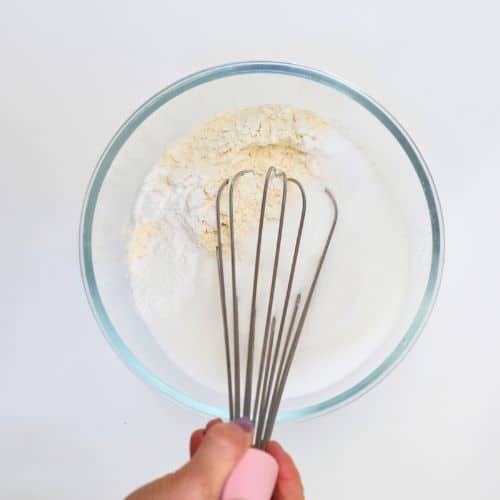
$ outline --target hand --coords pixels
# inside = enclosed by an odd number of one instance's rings
[[[250,423],[243,421],[232,423],[223,423],[219,418],[209,422],[205,428],[196,430],[192,435],[190,441],[190,452],[191,460],[177,471],[166,475],[142,487],[130,495],[126,500],[219,500],[225,483],[226,479],[250,445],[252,436]],[[301,483],[300,476],[290,456],[275,442],[271,442],[266,450],[277,460],[279,467],[278,480],[272,500],[304,500],[303,488]]]

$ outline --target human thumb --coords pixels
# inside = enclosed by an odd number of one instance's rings
[[[126,500],[219,500],[226,480],[229,475],[251,444],[252,434],[252,424],[248,421],[241,418],[232,423],[219,423],[212,426],[207,430],[191,461],[175,472],[166,475],[140,488],[128,496]]]
[[[250,422],[244,419],[240,419],[234,422],[217,424],[208,429],[192,460],[179,470],[176,474],[180,480],[188,482],[196,486],[198,497],[193,496],[190,498],[211,499],[218,500],[221,496],[225,481],[251,444],[252,434],[252,426]]]
[[[249,421],[241,419],[234,422],[216,424],[207,431],[198,449],[190,462],[184,468],[183,472],[192,476],[194,481],[202,481],[204,498],[219,500],[226,480],[229,475],[251,444],[252,438],[252,426]]]

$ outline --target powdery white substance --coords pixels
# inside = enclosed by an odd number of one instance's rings
[[[288,397],[311,393],[342,379],[359,366],[387,336],[405,291],[408,262],[401,251],[406,245],[402,224],[387,192],[368,162],[352,144],[316,115],[284,106],[266,106],[235,111],[213,119],[173,146],[146,178],[136,203],[134,228],[129,245],[129,272],[136,304],[146,324],[173,362],[198,381],[224,391],[226,382],[223,340],[215,256],[215,196],[221,181],[246,167],[264,173],[270,165],[280,168],[302,181],[307,191],[308,209],[294,293],[306,291],[331,220],[332,207],[323,190],[326,184],[334,194],[339,206],[339,218],[333,244],[320,279],[287,388]],[[240,182],[236,207],[242,359],[245,355],[257,219],[263,179],[254,177]],[[270,276],[276,211],[279,205],[278,189],[271,191],[269,217],[264,237],[265,251],[262,260],[262,276]],[[291,257],[299,207],[297,194],[290,189],[282,262],[287,263]],[[262,278],[259,290],[257,336],[259,341],[263,328],[269,282]],[[276,305],[280,304],[286,286],[287,270],[284,265],[278,276]]]

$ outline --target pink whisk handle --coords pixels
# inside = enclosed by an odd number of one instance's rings
[[[221,500],[270,500],[275,486],[278,474],[278,464],[272,456],[262,450],[250,448],[243,456],[230,475],[227,480],[222,495]]]

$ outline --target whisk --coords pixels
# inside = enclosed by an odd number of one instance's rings
[[[338,210],[336,200],[330,191],[325,187],[325,194],[331,201],[333,209],[332,220],[322,249],[318,254],[318,262],[308,289],[303,298],[301,292],[292,297],[293,287],[306,214],[306,193],[301,183],[275,167],[270,167],[266,173],[263,188],[255,254],[245,375],[242,380],[240,352],[240,320],[238,302],[236,245],[235,236],[235,188],[239,179],[246,174],[258,174],[250,170],[241,171],[223,182],[218,191],[216,201],[217,245],[216,250],[225,351],[230,419],[243,418],[253,421],[254,427],[253,447],[247,451],[226,482],[222,499],[266,500],[270,498],[277,478],[278,467],[275,459],[265,452],[275,424],[281,400],[315,289],[336,226]],[[254,359],[256,352],[256,304],[259,291],[263,237],[270,186],[273,178],[281,178],[279,217],[276,236],[272,272],[265,315],[265,323],[262,344],[258,350],[256,384],[254,394]],[[276,284],[281,254],[288,186],[294,186],[299,192],[301,203],[300,213],[284,298],[280,308],[276,307],[275,300]],[[229,293],[232,310],[232,322],[228,317],[228,301],[226,297],[226,281],[224,265],[221,207],[222,195],[229,188],[229,251],[231,284]],[[275,310],[282,311],[278,322]],[[291,315],[286,328],[290,308]]]

